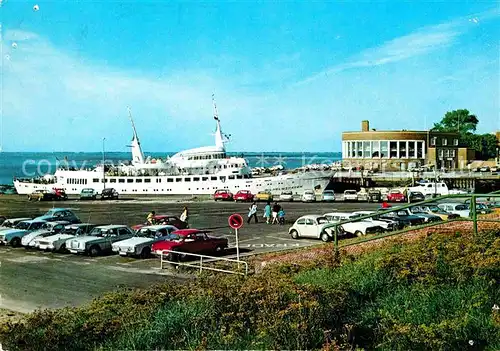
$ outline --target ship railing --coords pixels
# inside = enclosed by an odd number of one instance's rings
[[[203,270],[213,271],[246,276],[248,273],[248,263],[245,261],[221,257],[210,256],[199,254],[184,252],[173,250],[162,250],[160,257],[160,268],[163,269],[167,263],[177,268],[183,266],[198,269],[201,274]],[[219,268],[221,263],[229,264],[231,267],[236,266],[236,268]],[[186,260],[191,257],[196,259],[189,261]]]

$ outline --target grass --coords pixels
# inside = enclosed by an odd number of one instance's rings
[[[463,234],[433,235],[414,243],[387,243],[376,250],[359,256],[343,256],[340,261],[319,259],[302,264],[288,263],[266,267],[263,273],[246,278],[216,275],[202,275],[198,281],[182,285],[166,285],[143,291],[129,291],[107,295],[82,308],[51,311],[40,311],[28,316],[22,323],[0,323],[0,341],[10,350],[49,350],[210,349],[308,349],[341,350],[355,348],[386,350],[500,350],[500,313],[491,307],[500,304],[500,239],[496,231],[474,236]]]

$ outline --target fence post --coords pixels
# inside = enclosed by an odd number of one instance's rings
[[[334,236],[334,241],[335,251],[338,252],[338,225],[335,225]]]
[[[202,273],[203,269],[203,256],[200,256],[200,273]]]
[[[476,197],[477,196],[473,195],[471,197],[471,208],[473,224],[473,229],[474,235],[477,235],[478,233],[477,220],[476,201]]]

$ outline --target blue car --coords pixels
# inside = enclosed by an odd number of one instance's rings
[[[36,220],[53,221],[67,221],[72,224],[76,224],[81,223],[80,219],[69,209],[61,208],[55,208],[51,209],[46,213],[42,216],[35,218]]]
[[[36,230],[38,230],[47,222],[43,220],[34,219],[20,222],[13,228],[1,231],[0,234],[0,244],[7,245],[11,245],[12,247],[16,247],[21,246],[21,241],[24,236]]]

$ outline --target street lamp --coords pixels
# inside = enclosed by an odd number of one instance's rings
[[[105,142],[106,138],[104,136],[102,139],[102,158],[103,176],[103,189],[105,189]]]

